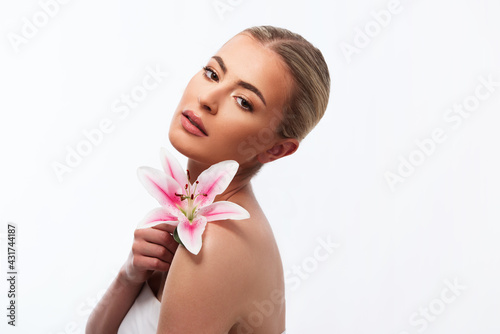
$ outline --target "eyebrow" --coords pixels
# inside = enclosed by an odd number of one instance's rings
[[[258,88],[251,84],[247,82],[241,80],[237,82],[237,86],[238,85],[255,93],[262,101],[265,106],[267,106],[266,102],[263,95],[262,94]],[[227,68],[223,60],[220,56],[214,56],[211,58],[215,59],[221,68],[224,74],[228,73],[227,72]]]

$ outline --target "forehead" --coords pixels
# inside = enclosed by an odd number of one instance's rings
[[[291,91],[292,83],[292,79],[288,69],[280,56],[270,49],[266,47],[249,35],[245,34],[239,34],[231,39],[218,51],[216,55],[222,58],[227,68],[227,78],[245,81],[257,87],[265,97],[268,108],[272,107],[281,109]]]

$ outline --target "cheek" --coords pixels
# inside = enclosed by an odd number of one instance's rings
[[[200,73],[196,73],[190,80],[186,86],[184,90],[183,94],[181,98],[181,101],[186,99],[187,98],[192,98],[193,96],[197,96],[197,92],[199,92],[200,88],[203,83],[203,78],[202,78]]]
[[[274,142],[275,138],[273,130],[265,124],[250,121],[238,124],[234,124],[231,128],[225,126],[225,130],[217,133],[217,138],[213,138],[221,145],[219,147],[224,150],[226,154],[230,155],[232,159],[236,160],[241,163],[253,159],[258,154],[266,150]]]

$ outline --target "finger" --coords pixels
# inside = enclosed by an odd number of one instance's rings
[[[178,244],[170,233],[160,229],[148,228],[146,229],[140,229],[136,230],[134,234],[135,234],[136,238],[143,239],[149,242],[166,247],[170,252],[175,253],[178,246]]]
[[[171,233],[173,233],[176,227],[176,226],[170,224],[164,223],[153,226],[152,228],[165,231]]]
[[[161,245],[156,244],[144,241],[135,241],[132,247],[132,250],[136,256],[143,256],[157,258],[170,264],[173,258],[173,254],[170,250],[165,247]]]
[[[158,229],[150,228],[147,228],[143,229],[137,229],[134,231],[134,235],[136,239],[143,239],[146,241],[160,245],[165,245],[169,240],[171,236],[169,232]]]
[[[138,257],[134,257],[133,264],[136,267],[142,270],[153,270],[164,271],[164,272],[168,271],[170,267],[170,263],[166,262],[154,257],[142,256],[136,256]]]
[[[166,239],[164,245],[172,254],[176,254],[175,253],[179,245],[179,243],[174,239],[173,235],[169,234],[166,237]]]

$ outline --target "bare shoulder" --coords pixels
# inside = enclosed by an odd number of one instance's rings
[[[167,277],[163,293],[159,327],[159,333],[189,333],[193,332],[216,333],[227,332],[249,312],[254,301],[268,295],[271,291],[283,289],[283,275],[280,256],[268,222],[260,210],[250,208],[251,218],[239,221],[227,220],[208,223],[203,236],[203,245],[198,255],[191,254],[183,247],[178,248]]]
[[[191,270],[202,273],[205,280],[212,280],[223,279],[224,284],[220,285],[228,292],[228,296],[234,304],[240,302],[253,290],[263,289],[257,283],[266,281],[270,263],[274,262],[281,266],[281,260],[272,231],[264,215],[254,212],[249,219],[238,221],[229,220],[217,221],[208,223],[204,232],[202,249],[198,255],[191,254],[183,247],[179,247],[171,267],[171,271],[187,272]]]

